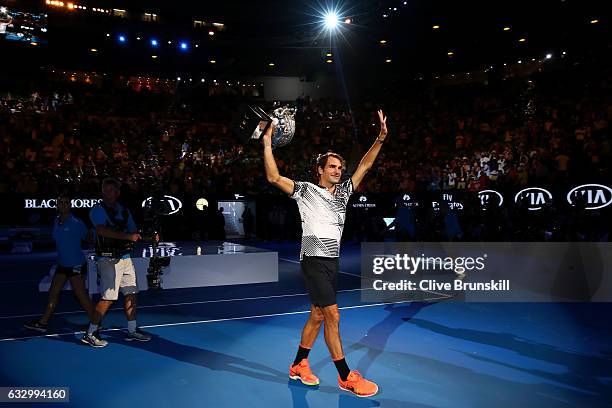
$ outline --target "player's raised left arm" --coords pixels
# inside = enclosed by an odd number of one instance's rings
[[[380,132],[377,138],[361,160],[351,179],[352,180],[353,188],[356,189],[372,166],[381,149],[382,145],[386,138],[388,133],[386,123],[387,118],[384,115],[383,110],[378,110],[378,114],[380,125]]]

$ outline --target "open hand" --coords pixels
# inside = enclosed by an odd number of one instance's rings
[[[381,129],[379,138],[384,140],[388,132],[386,124],[387,117],[384,114],[382,110],[378,110],[377,112],[379,119]]]

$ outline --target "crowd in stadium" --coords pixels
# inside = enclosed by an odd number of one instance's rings
[[[586,97],[561,78],[542,75],[529,81],[518,79],[492,93],[485,86],[471,85],[383,100],[359,101],[349,108],[343,101],[302,99],[298,101],[297,130],[292,144],[277,150],[280,171],[290,177],[310,180],[315,156],[329,150],[337,151],[348,160],[348,173],[357,165],[356,161],[376,136],[375,108],[381,104],[389,114],[390,137],[375,167],[362,188],[366,192],[397,192],[451,190],[477,191],[493,186],[500,188],[561,183],[587,177],[592,180],[609,178],[610,141],[609,120],[612,114],[609,82],[593,78],[591,91]],[[97,191],[101,178],[110,175],[117,177],[136,192],[146,186],[149,176],[163,181],[168,191],[216,194],[254,194],[266,189],[259,147],[237,139],[230,130],[230,121],[237,102],[227,98],[196,99],[197,92],[154,93],[120,88],[102,89],[75,86],[59,91],[34,91],[19,98],[5,92],[2,97],[0,126],[1,192],[53,193],[69,182],[75,192]]]
[[[582,182],[609,182],[611,150],[609,121],[612,116],[610,84],[604,72],[590,77],[587,85],[568,79],[585,75],[577,69],[562,76],[550,73],[498,82],[494,87],[476,84],[434,89],[416,89],[413,95],[390,94],[376,99],[355,101],[350,108],[345,101],[301,98],[297,102],[296,133],[291,144],[277,149],[275,154],[281,174],[295,179],[313,181],[315,157],[331,149],[347,159],[346,177],[377,135],[376,108],[382,106],[388,114],[389,137],[376,164],[359,190],[366,193],[473,192],[491,188],[501,191],[515,191],[526,186],[559,187]],[[279,193],[266,182],[260,148],[257,142],[245,143],[232,133],[230,123],[241,98],[216,95],[207,88],[176,87],[175,92],[153,92],[114,86],[107,87],[54,83],[43,88],[21,92],[3,92],[0,104],[0,192],[53,195],[69,187],[72,194],[98,194],[102,179],[110,175],[122,180],[124,193],[140,196],[154,187],[175,195],[226,197],[236,194],[251,196]],[[512,239],[509,231],[537,229],[536,238],[555,235],[550,221],[541,215],[542,228],[530,224],[518,229],[519,219],[513,219],[513,229],[492,227],[466,210],[457,222],[429,214],[417,214],[409,233],[411,238],[434,234],[431,238]],[[372,214],[372,224],[359,226],[354,233],[372,237],[384,232],[383,222]],[[564,230],[562,239],[604,239],[606,232],[591,227],[590,237]],[[277,228],[279,238],[292,236],[291,229]],[[464,226],[448,230],[447,222]],[[442,222],[439,229],[431,228],[436,219]],[[427,232],[419,231],[418,225],[428,225]]]

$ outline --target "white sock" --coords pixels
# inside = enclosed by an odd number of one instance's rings
[[[137,325],[136,320],[128,320],[127,323],[127,327],[129,332],[132,333],[136,331]]]
[[[88,335],[92,335],[98,328],[98,325],[96,325],[92,323],[90,323],[88,327],[87,333]]]

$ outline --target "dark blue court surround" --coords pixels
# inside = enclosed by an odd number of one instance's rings
[[[322,384],[313,389],[288,379],[288,366],[294,356],[309,306],[301,281],[296,244],[275,244],[280,259],[278,283],[164,291],[158,294],[144,292],[140,295],[139,324],[154,336],[152,342],[135,344],[123,341],[125,320],[119,301],[105,319],[103,336],[111,342],[105,349],[94,349],[80,343],[80,332],[87,320],[69,291],[63,294],[56,314],[50,323],[50,335],[42,336],[22,329],[22,324],[40,314],[47,296],[36,292],[38,280],[47,270],[54,254],[0,257],[2,302],[0,321],[0,386],[69,386],[71,394],[71,404],[48,404],[60,406],[234,407],[238,406],[321,407],[605,407],[612,401],[612,353],[610,304],[558,303],[454,303],[438,301],[381,305],[361,303],[358,276],[360,272],[358,245],[347,245],[342,251],[339,304],[342,308],[341,329],[348,363],[381,386],[378,396],[361,400],[338,389],[335,368],[329,357],[321,332],[309,359]]]

